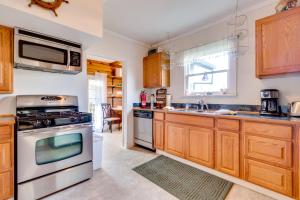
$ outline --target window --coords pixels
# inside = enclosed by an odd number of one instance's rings
[[[183,56],[185,71],[185,96],[210,95],[228,95],[232,96],[236,95],[236,63],[237,59],[236,52],[236,39],[226,39],[212,43],[188,50],[184,52]]]
[[[101,130],[102,128],[102,120],[103,116],[101,105],[101,103],[106,103],[107,101],[107,74],[97,73],[93,76],[89,76],[88,79],[88,86],[89,91],[88,98],[89,104],[88,108],[90,113],[92,113],[93,117],[93,125],[95,130]]]

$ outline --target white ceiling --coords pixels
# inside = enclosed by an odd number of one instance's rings
[[[104,0],[104,28],[114,32],[144,43],[152,45],[167,40],[168,38],[168,33],[170,33],[170,37],[175,37],[179,35],[220,19],[234,12],[236,0]],[[240,7],[241,9],[258,2],[265,1],[251,0],[239,0]]]

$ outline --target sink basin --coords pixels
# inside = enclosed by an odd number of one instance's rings
[[[215,114],[215,111],[211,111],[203,110],[205,111],[198,110],[194,110],[180,109],[176,109],[171,111],[177,112],[181,112],[194,113],[209,114]]]
[[[205,111],[197,110],[194,112],[205,114],[215,114],[216,112],[215,111],[203,110]]]

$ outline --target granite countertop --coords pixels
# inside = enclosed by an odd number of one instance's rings
[[[159,112],[189,115],[199,116],[214,117],[222,118],[237,119],[257,121],[272,122],[276,122],[284,124],[293,124],[300,125],[300,118],[291,117],[283,116],[278,117],[274,116],[262,116],[258,114],[260,113],[254,112],[239,112],[235,115],[226,115],[218,114],[213,111],[203,112],[198,112],[195,110],[187,110],[181,109],[169,110],[144,108],[138,107],[134,107],[133,110],[141,110]]]

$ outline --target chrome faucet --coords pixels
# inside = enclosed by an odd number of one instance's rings
[[[208,112],[209,108],[207,103],[204,103],[206,102],[202,99],[201,99],[198,104],[199,104],[198,110],[201,112],[204,112],[206,109]]]

